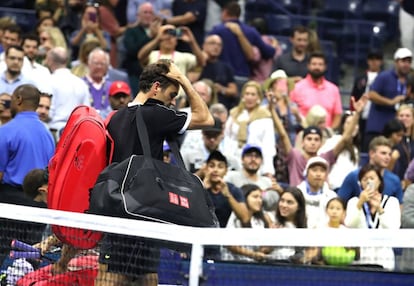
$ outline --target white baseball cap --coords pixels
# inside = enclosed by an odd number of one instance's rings
[[[398,48],[394,55],[394,60],[396,60],[408,58],[412,58],[412,52],[407,48]]]
[[[306,178],[308,171],[308,169],[314,165],[321,165],[325,167],[328,172],[329,167],[329,163],[323,158],[319,156],[316,156],[311,158],[307,161],[307,163],[303,174]]]

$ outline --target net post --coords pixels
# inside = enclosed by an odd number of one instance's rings
[[[197,244],[196,243],[192,244],[191,256],[189,274],[189,286],[198,286],[199,284],[199,279],[202,274],[202,264],[204,252],[204,248],[201,244]]]

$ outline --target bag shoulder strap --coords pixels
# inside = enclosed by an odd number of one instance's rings
[[[136,121],[138,136],[139,140],[140,140],[143,152],[143,155],[147,157],[152,157],[151,154],[149,140],[147,129],[144,122],[140,105],[137,105],[136,116]]]
[[[137,129],[138,133],[138,137],[141,143],[143,151],[144,156],[148,157],[152,157],[151,154],[148,134],[147,129],[145,123],[143,119],[141,106],[137,104],[136,119]],[[180,152],[179,151],[178,145],[175,139],[169,138],[167,141],[176,160],[179,167],[185,169],[185,166]]]

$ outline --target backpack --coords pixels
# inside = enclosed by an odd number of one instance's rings
[[[94,185],[99,174],[111,161],[113,150],[113,141],[106,129],[106,125],[104,121],[93,107],[81,105],[75,108],[72,112],[64,129],[54,155],[51,159],[48,166],[49,172],[48,195],[48,208],[52,209],[82,213],[85,213],[89,208],[89,191]],[[100,232],[79,229],[62,226],[52,225],[53,232],[62,242],[73,246],[80,249],[89,249],[95,247],[102,237]],[[110,122],[108,117],[106,122]]]

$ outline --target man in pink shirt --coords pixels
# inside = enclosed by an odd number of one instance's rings
[[[343,112],[340,93],[338,87],[334,84],[325,79],[324,75],[326,70],[326,61],[325,56],[321,53],[314,53],[310,55],[308,65],[308,73],[306,77],[298,82],[290,95],[292,101],[298,105],[299,112],[305,117],[311,107],[315,105],[319,105],[325,108],[327,112],[326,123],[326,127],[337,128],[339,125],[342,112]]]

